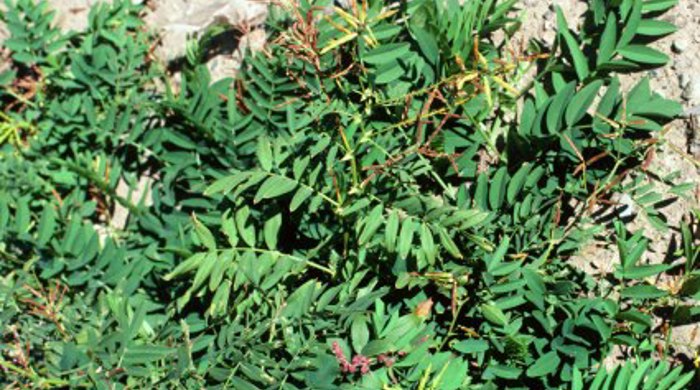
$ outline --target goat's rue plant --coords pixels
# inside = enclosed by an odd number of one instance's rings
[[[128,388],[356,388],[381,389],[609,388],[680,389],[693,381],[695,372],[673,359],[677,347],[669,341],[672,327],[697,321],[700,280],[696,226],[691,217],[681,228],[682,243],[667,256],[673,262],[651,265],[644,260],[649,240],[617,219],[611,227],[592,223],[592,211],[611,206],[620,194],[634,201],[638,216],[659,229],[667,229],[661,206],[693,187],[649,172],[656,145],[663,143],[667,124],[680,113],[680,105],[654,92],[646,78],[629,90],[622,89],[617,74],[647,71],[669,60],[650,43],[676,29],[659,18],[676,0],[590,0],[585,14],[571,21],[557,8],[557,35],[553,45],[522,41],[517,0],[352,1],[343,9],[327,1],[298,1],[287,8],[271,5],[266,49],[247,55],[237,77],[213,82],[203,61],[210,38],[191,43],[178,84],[153,55],[153,40],[139,19],[141,7],[122,0],[93,8],[87,31],[65,34],[55,29],[45,1],[7,0],[3,19],[11,33],[2,53],[10,65],[0,76],[0,333],[0,383],[6,386]],[[588,275],[568,261],[582,245],[608,228],[621,255],[610,274]],[[628,357],[626,364],[602,363],[612,356]]]

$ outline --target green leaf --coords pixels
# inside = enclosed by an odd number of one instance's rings
[[[238,243],[238,236],[236,227],[233,219],[229,217],[229,213],[228,211],[222,215],[221,227],[221,231],[225,234],[231,247],[236,247]]]
[[[654,361],[650,359],[641,363],[635,370],[632,374],[628,383],[627,388],[632,389],[639,389],[643,379],[647,371],[653,362]]]
[[[524,163],[513,176],[508,185],[507,190],[507,201],[509,204],[513,204],[516,198],[524,186],[527,178],[533,166],[532,164]]]
[[[273,250],[277,249],[277,242],[280,228],[282,224],[282,217],[280,213],[276,214],[265,222],[263,233],[265,242],[268,249]]]
[[[627,364],[623,365],[621,369],[618,371],[618,375],[615,379],[615,385],[614,390],[620,390],[627,389],[630,376],[631,376],[631,371],[632,365],[628,362]]]
[[[557,17],[558,31],[563,37],[565,41],[573,60],[574,66],[578,78],[581,82],[589,75],[590,71],[588,64],[587,59],[579,47],[579,43],[569,30],[565,17],[560,7],[558,5],[556,9]]]
[[[487,264],[487,269],[490,271],[494,269],[501,264],[509,247],[510,242],[510,238],[508,236],[504,236],[501,240],[496,250],[492,253],[490,257],[486,258]]]
[[[508,379],[515,379],[519,378],[522,372],[522,369],[516,367],[504,365],[494,364],[490,364],[485,371],[484,376],[491,375],[501,378]]]
[[[264,170],[269,172],[272,168],[273,164],[272,150],[269,139],[265,135],[258,140],[257,155],[259,161],[261,166]]]
[[[686,267],[686,274],[690,274],[694,268],[696,262],[700,256],[700,248],[696,244],[695,237],[688,223],[681,223],[681,238],[682,242],[683,254],[686,260],[685,269]]]
[[[583,377],[580,370],[576,367],[573,368],[572,377],[572,385],[571,390],[583,390],[584,388],[584,384]]]
[[[44,246],[52,238],[56,228],[56,213],[54,209],[51,205],[47,205],[44,209],[37,229],[38,233],[36,240],[37,246]]]
[[[245,173],[240,173],[235,175],[227,176],[217,180],[213,183],[205,190],[204,194],[209,196],[217,193],[221,193],[226,194],[230,192],[237,186],[250,177],[251,176]]]
[[[224,316],[228,307],[228,302],[230,294],[231,284],[230,280],[225,280],[217,288],[208,310],[209,314],[215,317]]]
[[[255,229],[254,226],[247,226],[248,218],[250,214],[250,210],[245,206],[236,213],[235,218],[236,226],[238,234],[249,247],[255,247],[256,239]]]
[[[368,198],[362,198],[352,203],[350,206],[343,210],[342,215],[344,216],[348,216],[361,210],[369,206],[371,202]]]
[[[489,178],[486,173],[480,173],[477,179],[476,189],[474,195],[474,200],[475,206],[479,207],[481,210],[488,211],[489,209],[488,205],[489,201],[489,181],[488,183]]]
[[[670,59],[667,55],[655,49],[642,45],[629,45],[622,48],[618,49],[618,53],[628,60],[651,65],[664,65]]]
[[[658,37],[663,36],[674,33],[678,30],[676,26],[672,23],[660,20],[652,19],[643,19],[640,23],[636,34],[654,37]]]
[[[369,340],[369,330],[367,325],[367,321],[364,315],[357,315],[352,322],[351,329],[352,342],[353,348],[357,353],[361,353],[363,349],[367,344]]]
[[[673,119],[682,114],[683,108],[678,102],[668,99],[652,96],[652,98],[645,101],[633,108],[629,108],[629,112],[638,115],[653,118]]]
[[[227,381],[232,388],[243,390],[260,390],[260,388],[254,385],[250,382],[244,379],[239,376],[228,376]]]
[[[410,49],[410,44],[406,43],[391,43],[389,44],[383,44],[376,48],[366,52],[362,58],[364,62],[375,65],[381,65],[395,60],[407,54]]]
[[[171,355],[175,352],[174,348],[167,347],[156,345],[134,345],[126,348],[123,357],[123,361],[125,365],[131,365],[152,363],[163,359]]]
[[[412,26],[411,31],[414,37],[414,40],[418,45],[420,49],[423,54],[426,61],[433,65],[436,65],[439,59],[439,51],[438,44],[434,36],[425,30],[419,27]]]
[[[299,208],[313,193],[313,190],[307,187],[300,186],[297,190],[290,203],[290,211],[293,212]]]
[[[652,276],[654,276],[666,271],[672,267],[667,264],[656,264],[654,265],[632,266],[628,268],[624,269],[623,274],[624,278],[631,279],[643,279]]]
[[[506,316],[501,309],[496,306],[492,304],[481,304],[481,310],[485,318],[490,322],[496,325],[501,326],[505,326],[508,324],[508,320]]]
[[[411,218],[407,218],[402,221],[401,226],[401,230],[399,235],[398,244],[398,250],[400,258],[406,258],[410,252],[411,246],[413,242],[413,237],[415,230],[417,224],[410,219]]]
[[[677,5],[679,0],[648,0],[644,2],[642,9],[644,13],[661,12],[665,11]]]
[[[683,374],[675,382],[672,387],[669,388],[669,390],[679,390],[686,389],[688,384],[695,378],[696,372],[690,371]],[[682,369],[682,365],[676,368],[680,374]]]
[[[141,328],[145,318],[147,309],[145,304],[142,300],[138,305],[138,306],[126,331],[126,335],[124,336],[128,339],[132,339],[135,338]]]
[[[448,232],[443,229],[439,229],[438,232],[441,244],[447,252],[455,258],[462,259],[463,257],[456,244],[450,236]]]
[[[419,235],[421,244],[421,248],[425,254],[430,264],[434,265],[437,253],[437,249],[435,246],[434,240],[432,232],[427,224],[420,224],[420,228]]]
[[[637,30],[641,21],[642,13],[642,1],[632,1],[632,8],[628,18],[624,24],[623,31],[617,44],[618,49],[619,48],[627,46],[632,40],[637,32]]]
[[[216,245],[216,241],[213,235],[210,230],[197,219],[196,216],[193,216],[193,220],[195,228],[197,235],[201,242],[205,247],[211,251],[216,251],[217,247]]]
[[[199,267],[207,254],[205,253],[197,253],[187,259],[181,263],[172,271],[165,276],[164,275],[164,280],[168,281],[171,280],[177,276],[187,273],[192,270]]]
[[[364,356],[375,356],[383,353],[390,352],[393,347],[393,344],[384,340],[372,340],[367,343],[361,352]]]
[[[565,86],[562,90],[557,93],[553,99],[551,104],[547,110],[546,119],[547,130],[551,134],[560,134],[562,119],[565,113],[565,108],[570,101],[575,92],[576,83],[572,81]]]
[[[552,373],[558,370],[560,362],[560,359],[558,355],[555,351],[551,351],[539,357],[535,363],[528,368],[526,372],[528,377],[539,377],[547,375]]]
[[[259,188],[254,199],[254,203],[260,202],[261,200],[277,198],[292,191],[297,187],[297,183],[293,180],[282,176],[275,176],[268,177]]]
[[[203,260],[198,268],[192,283],[191,291],[197,291],[202,284],[210,277],[211,273],[219,259],[216,252],[209,252]]]
[[[225,252],[219,256],[217,261],[214,264],[209,281],[208,287],[211,292],[215,291],[221,283],[227,270],[231,263],[233,252]]]
[[[295,318],[299,318],[309,311],[313,304],[318,282],[312,279],[308,281],[293,292],[289,297],[286,305],[282,310],[282,315],[286,317]]]
[[[399,227],[399,216],[397,210],[392,210],[389,216],[385,229],[385,246],[389,252],[394,252],[396,243],[397,235]]]
[[[669,295],[666,291],[661,290],[654,286],[648,285],[637,285],[635,286],[629,287],[622,289],[620,294],[623,298],[644,299],[652,299],[659,298]]]
[[[603,83],[603,80],[597,80],[583,88],[574,95],[567,107],[565,115],[565,119],[567,126],[572,127],[580,121],[585,115],[588,109],[591,105]]]
[[[375,83],[379,85],[389,83],[398,79],[405,74],[405,71],[401,65],[396,61],[390,62],[384,64],[376,70],[375,75]]]
[[[27,198],[23,198],[18,201],[16,206],[15,223],[15,231],[21,234],[25,233],[29,230],[31,221],[31,213],[28,202],[29,202]]]
[[[460,230],[465,230],[479,225],[487,219],[490,213],[475,209],[467,209],[465,210],[457,210],[450,216],[441,221],[441,225],[445,227],[452,227],[456,226]]]
[[[617,19],[614,12],[611,11],[608,15],[603,33],[601,36],[597,61],[597,65],[599,66],[607,62],[613,58],[617,42]]]
[[[468,339],[466,340],[462,340],[452,345],[452,348],[462,353],[478,353],[488,351],[489,345],[487,341],[480,339]]]
[[[652,317],[649,315],[636,310],[631,309],[626,311],[618,313],[615,318],[618,320],[627,321],[643,326],[648,328],[652,326]]]
[[[498,210],[502,205],[506,195],[506,189],[508,184],[507,169],[506,167],[501,167],[495,174],[490,186],[489,197],[489,203],[492,210]]]
[[[3,87],[9,85],[16,77],[16,71],[11,69],[10,70],[6,70],[2,72],[0,72],[0,86]]]
[[[376,205],[373,209],[365,219],[363,228],[361,233],[359,237],[359,244],[363,245],[369,241],[374,235],[377,231],[383,221],[383,209],[382,205]]]

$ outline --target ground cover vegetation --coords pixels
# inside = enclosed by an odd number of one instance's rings
[[[356,1],[343,8],[321,1],[271,6],[268,43],[261,53],[249,53],[236,77],[212,82],[203,61],[222,25],[191,43],[178,82],[152,53],[155,40],[139,18],[142,7],[123,0],[93,8],[87,31],[64,33],[55,28],[46,1],[8,0],[3,18],[11,34],[2,51],[11,65],[0,77],[0,385],[14,387],[316,389],[455,389],[462,388],[683,389],[699,381],[692,362],[676,358],[677,346],[669,341],[673,326],[697,322],[700,285],[696,214],[680,226],[667,226],[662,207],[694,187],[654,172],[649,165],[681,105],[655,93],[646,79],[623,91],[618,74],[640,72],[666,65],[667,57],[649,44],[676,29],[659,18],[676,0],[592,0],[579,20],[567,20],[559,9],[555,44],[518,41],[518,0]],[[663,264],[646,263],[649,241],[642,231],[630,231],[624,217],[593,223],[597,210],[616,208],[619,195],[630,199],[639,215],[657,229],[678,229],[682,238],[672,246]],[[598,235],[617,243],[619,257],[609,273],[596,277],[571,264],[570,257]],[[118,210],[129,212],[123,227],[112,223]]]

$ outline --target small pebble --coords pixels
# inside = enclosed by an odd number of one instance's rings
[[[628,218],[633,217],[636,213],[636,205],[632,199],[629,195],[625,193],[621,197],[618,202],[619,204],[618,211],[620,218]]]
[[[672,44],[672,50],[677,53],[681,53],[687,50],[690,44],[689,43],[687,39],[683,38],[677,38]]]

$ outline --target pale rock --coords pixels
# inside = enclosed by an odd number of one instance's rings
[[[684,88],[681,97],[693,104],[700,103],[700,74],[695,74],[690,76],[687,84]]]
[[[264,2],[249,0],[220,0],[216,1],[198,0],[162,0],[156,2],[153,14],[146,17],[147,23],[151,26],[162,26],[160,30],[161,42],[156,52],[164,61],[171,61],[184,55],[186,43],[189,38],[198,36],[211,26],[221,24],[240,31],[252,31],[254,27],[263,23],[267,16],[267,6]],[[175,10],[175,12],[167,12],[166,9]]]
[[[251,31],[264,22],[267,16],[268,2],[256,0],[151,0],[145,13],[144,19],[148,27],[156,31],[160,36],[159,44],[156,50],[156,55],[167,62],[180,58],[185,54],[186,43],[189,38],[198,36],[211,26],[217,24],[223,24],[233,29],[246,33]],[[49,0],[50,8],[57,12],[53,23],[64,31],[73,30],[78,31],[83,30],[87,27],[89,10],[95,5],[102,2],[109,4],[109,0]],[[0,22],[0,44],[7,36],[6,27]],[[4,2],[0,1],[0,12],[4,11]],[[140,3],[144,0],[136,0],[135,3]]]
[[[678,78],[679,78],[679,85],[681,88],[685,88],[690,82],[690,75],[687,73],[681,73]]]

